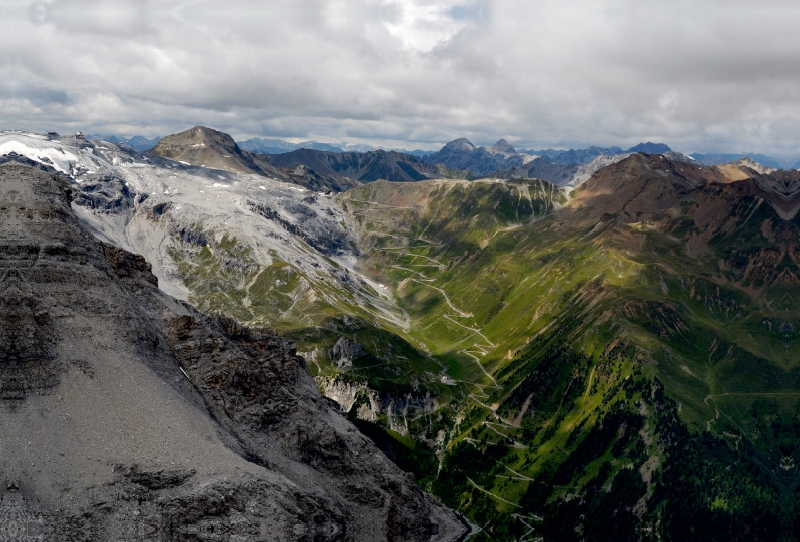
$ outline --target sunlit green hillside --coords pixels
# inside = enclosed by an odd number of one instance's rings
[[[375,183],[344,194],[343,206],[361,226],[361,242],[369,251],[363,268],[392,287],[412,321],[410,336],[448,364],[450,377],[467,384],[468,397],[460,405],[434,491],[486,529],[487,539],[545,536],[552,539],[620,539],[670,534],[677,540],[701,535],[719,539],[755,525],[751,514],[763,514],[763,538],[787,532],[786,512],[794,517],[795,434],[800,428],[796,413],[799,352],[795,334],[797,307],[796,221],[782,221],[758,184],[749,179],[731,183],[720,171],[667,163],[660,157],[636,156],[588,182],[563,209],[553,212],[561,201],[547,183],[525,182],[506,192],[493,183],[401,185]],[[688,474],[675,472],[681,461],[694,465]],[[726,527],[705,531],[710,520]],[[613,524],[613,534],[599,524]]]

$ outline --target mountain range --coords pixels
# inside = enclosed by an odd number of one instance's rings
[[[338,192],[379,179],[406,182],[437,178],[476,178],[485,177],[508,178],[540,178],[561,186],[576,186],[588,179],[591,174],[626,155],[600,155],[588,163],[574,164],[559,164],[547,159],[519,153],[503,139],[490,148],[476,147],[465,139],[453,141],[437,153],[420,158],[394,151],[332,152],[324,150],[302,149],[276,154],[260,154],[244,150],[227,134],[205,127],[196,127],[185,132],[164,137],[149,153],[204,167],[217,167],[238,173],[248,172],[296,183],[307,188]]]
[[[542,157],[547,159],[557,164],[567,165],[587,163],[601,156],[614,156],[639,152],[651,154],[663,154],[672,151],[667,145],[660,143],[655,143],[648,142],[638,144],[626,150],[616,147],[612,147],[604,148],[593,146],[583,149],[555,150],[554,149],[538,150],[522,150],[521,152]]]
[[[73,202],[57,211],[13,206],[13,201],[39,201],[12,183],[4,201],[9,247],[20,247],[21,221],[67,216],[82,238],[80,249],[5,250],[19,270],[6,275],[8,307],[32,307],[30,313],[8,315],[7,345],[18,345],[22,337],[57,336],[81,345],[118,322],[137,321],[180,353],[208,333],[228,351],[238,352],[252,337],[232,324],[277,329],[270,345],[286,353],[291,339],[306,367],[292,369],[303,390],[279,376],[280,387],[253,392],[214,372],[214,360],[182,365],[200,397],[228,414],[211,420],[241,438],[241,449],[262,455],[264,434],[275,436],[277,471],[306,491],[318,484],[340,510],[362,510],[358,495],[386,495],[392,484],[351,458],[297,454],[297,434],[320,440],[322,450],[335,449],[299,414],[278,418],[261,433],[238,393],[262,403],[268,395],[290,393],[312,407],[309,416],[331,421],[347,444],[365,437],[417,483],[473,522],[476,540],[780,540],[800,537],[798,376],[800,256],[797,250],[800,172],[771,169],[748,158],[710,167],[675,152],[602,155],[588,163],[565,165],[521,155],[505,142],[481,150],[462,140],[447,150],[460,160],[498,165],[486,178],[455,178],[457,165],[406,162],[440,176],[407,182],[354,180],[351,188],[326,194],[298,183],[286,171],[312,166],[257,162],[283,176],[267,176],[250,169],[249,155],[221,133],[199,127],[166,140],[159,152],[143,154],[113,143],[12,132],[0,134],[0,157],[60,174]],[[20,275],[37,284],[18,299],[18,274],[34,253],[45,261],[82,258],[132,292],[117,314],[89,322],[63,308],[83,299],[79,293],[47,306],[48,278],[59,273]],[[363,533],[373,522],[388,539],[422,539],[432,534],[431,522],[407,530],[409,516],[392,524],[386,502],[364,497],[370,516],[342,521]],[[442,533],[464,533],[450,514],[409,484],[402,486],[403,510],[434,510]],[[121,350],[181,380],[168,354],[138,354],[128,344],[155,344],[114,328]],[[341,162],[337,152],[295,153],[329,175],[367,171],[366,162]],[[201,496],[208,474],[199,471],[184,484],[146,494],[140,513],[162,513],[150,505],[190,490]],[[39,358],[36,375],[48,375],[46,360],[84,360],[100,376],[110,361],[73,346]],[[172,322],[177,307],[200,327],[158,327],[156,317]],[[558,185],[540,177],[564,171],[544,168],[578,167]],[[171,470],[160,460],[125,476]],[[9,492],[18,503],[35,502],[21,485]],[[231,318],[227,328],[213,319],[195,310]],[[74,394],[75,413],[92,410]],[[116,299],[102,283],[97,298]],[[127,411],[140,413],[141,403],[130,398]],[[328,399],[336,415],[314,393],[314,386]],[[110,500],[113,518],[121,517],[118,501]],[[289,412],[304,411],[300,403],[289,402]],[[395,467],[375,462],[374,467],[391,473]],[[6,386],[12,399],[20,386]],[[84,469],[77,480],[93,480]],[[73,270],[77,281],[94,284]]]
[[[260,154],[244,150],[227,134],[205,127],[199,126],[181,133],[170,135],[160,140],[148,153],[193,165],[218,168],[237,173],[252,173],[294,183],[316,191],[343,191],[366,182],[388,178],[398,181],[414,181],[441,176],[436,167],[427,164],[412,155],[380,150],[361,152],[332,152],[321,150],[301,149],[280,154]]]
[[[788,165],[793,169],[797,169],[797,164],[788,164],[782,163],[775,159],[767,155],[752,153],[703,154],[699,153],[693,153],[689,156],[696,159],[700,163],[707,165],[719,165],[745,158],[749,158],[765,166],[771,167],[775,169],[781,169]]]
[[[302,149],[317,150],[336,153],[351,152],[367,152],[381,149],[369,145],[363,144],[333,143],[335,144],[321,143],[313,140],[293,143],[278,139],[272,139],[253,138],[246,140],[236,142],[242,149],[251,152],[262,154],[280,154]],[[388,150],[413,155],[419,157],[430,153],[430,151],[398,149],[388,149]]]
[[[358,182],[340,175],[321,174],[306,167],[275,168],[268,160],[271,155],[257,154],[242,150],[230,135],[206,127],[198,126],[184,132],[167,136],[159,141],[148,153],[179,161],[188,165],[217,168],[238,173],[250,173],[291,182],[316,190],[327,190],[340,191],[356,186]]]
[[[559,165],[577,165],[591,162],[601,156],[616,156],[638,152],[653,154],[663,154],[672,151],[666,144],[646,142],[638,144],[626,150],[616,146],[606,147],[591,146],[584,149],[557,150],[553,149],[530,150],[520,149],[518,153],[540,157]],[[367,144],[321,143],[313,140],[294,143],[278,139],[251,138],[236,143],[242,150],[259,154],[281,154],[302,149],[317,150],[335,153],[357,153],[381,150]],[[755,153],[690,153],[690,157],[705,165],[719,165],[748,157],[764,165],[778,169],[785,168],[796,169],[800,168],[800,162],[793,159],[776,159],[767,155]],[[108,134],[90,134],[86,138],[104,140],[114,143],[123,143],[140,152],[153,148],[161,137],[148,138],[143,136],[124,137]],[[419,158],[437,153],[433,151],[390,149],[395,152],[412,155]],[[498,145],[509,144],[504,140],[499,140]],[[454,165],[447,165],[456,169],[464,169]],[[509,145],[513,154],[518,152]],[[434,163],[446,163],[440,160]],[[474,171],[472,175],[480,175]]]
[[[441,176],[437,168],[422,161],[412,155],[389,151],[378,150],[363,152],[333,152],[302,149],[281,154],[271,155],[263,155],[263,159],[276,167],[284,169],[306,167],[320,174],[339,179],[343,182],[348,179],[362,183],[383,179],[390,179],[401,182],[422,180]]]

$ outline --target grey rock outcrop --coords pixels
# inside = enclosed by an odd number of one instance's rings
[[[175,540],[458,540],[466,531],[456,516],[415,484],[323,399],[294,348],[270,330],[244,328],[230,319],[204,315],[160,291],[145,259],[96,240],[77,220],[70,206],[71,190],[66,180],[18,163],[0,164],[0,428],[0,540]]]
[[[345,337],[341,337],[336,343],[330,351],[330,358],[334,364],[341,369],[347,369],[352,368],[354,362],[368,355],[359,344],[349,340]]]

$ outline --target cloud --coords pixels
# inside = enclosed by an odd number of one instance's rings
[[[41,0],[30,5],[30,19],[34,23],[66,36],[83,35],[98,35],[117,40],[122,36],[131,37],[141,36],[151,30],[148,20],[150,9],[149,2],[133,0],[116,0],[112,2],[105,0]]]
[[[413,0],[402,0],[386,2],[387,11],[392,10],[397,14],[393,19],[385,22],[385,26],[391,35],[397,37],[402,42],[404,49],[414,51],[426,53],[431,51],[436,47],[444,44],[460,32],[469,27],[474,18],[474,7],[468,4],[461,3],[457,0],[432,2],[421,2]]]
[[[211,125],[240,136],[273,136],[373,142],[430,148],[462,135],[484,145],[504,136],[521,147],[633,144],[643,140],[661,140],[682,151],[751,151],[800,155],[800,36],[794,31],[800,7],[785,1],[706,0],[702,1],[518,0],[234,0],[224,3],[208,0],[0,0],[0,125],[41,130],[52,128],[153,135],[170,133],[197,124]]]

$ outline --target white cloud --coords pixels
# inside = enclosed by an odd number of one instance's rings
[[[430,52],[438,45],[444,43],[469,26],[470,22],[469,18],[465,16],[466,11],[461,3],[456,0],[435,2],[420,0],[391,0],[384,3],[388,7],[396,7],[399,15],[395,20],[384,23],[390,34],[400,39],[405,49],[421,52]]]
[[[665,1],[601,0],[293,0],[232,0],[224,3],[210,0],[0,0],[0,125],[161,135],[203,123],[243,136],[256,135],[378,142],[399,141],[430,148],[461,135],[486,144],[504,136],[521,146],[632,144],[645,139],[662,140],[681,150],[748,150],[785,154],[800,153],[800,35],[795,32],[800,6],[788,1],[766,0],[755,4],[743,0]]]

